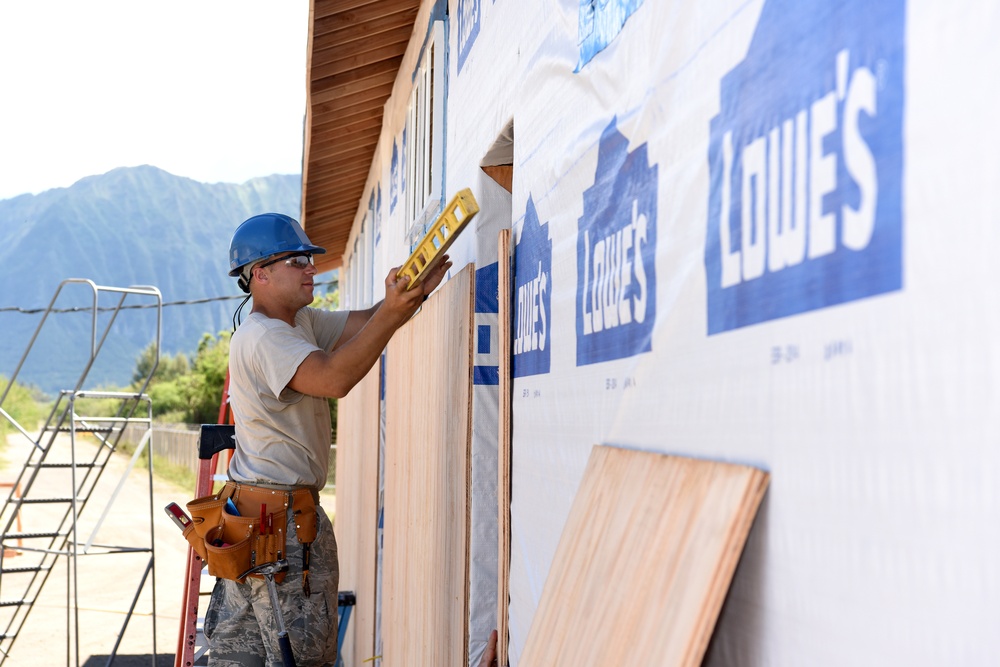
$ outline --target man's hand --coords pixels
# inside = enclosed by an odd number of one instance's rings
[[[497,630],[493,630],[490,635],[486,649],[479,663],[478,667],[496,667],[497,663],[497,641],[498,635]]]
[[[420,286],[419,289],[424,296],[428,295],[433,292],[443,279],[448,270],[452,267],[452,263],[449,259],[449,255],[444,255],[441,263],[430,272]]]
[[[423,292],[418,289],[406,291],[410,280],[408,275],[397,278],[399,267],[393,267],[385,278],[385,297],[380,309],[384,309],[386,313],[391,315],[397,326],[406,321],[417,309],[423,301]]]
[[[383,306],[402,323],[409,319],[421,304],[426,296],[432,292],[440,283],[452,265],[446,254],[439,265],[429,273],[421,284],[416,289],[406,290],[411,278],[407,275],[397,278],[400,267],[395,267],[391,269],[385,280],[386,295]]]

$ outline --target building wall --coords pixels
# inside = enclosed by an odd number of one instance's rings
[[[751,464],[770,470],[771,481],[705,662],[711,665],[992,664],[1000,657],[1000,569],[992,555],[998,543],[1000,440],[995,382],[998,375],[997,240],[998,125],[995,120],[998,13],[992,6],[775,0],[551,2],[528,0],[451,0],[447,5],[447,91],[442,198],[470,186],[484,207],[475,234],[465,234],[451,250],[457,266],[490,267],[497,229],[512,226],[515,244],[511,606],[510,664],[516,665],[590,448],[599,443]],[[370,186],[383,191],[373,290],[408,253],[407,224],[389,203],[393,142],[400,146],[411,74],[433,17],[445,19],[444,2],[426,4],[390,104]],[[508,197],[478,168],[513,120],[513,192]],[[470,642],[476,646],[491,618],[472,618]],[[475,417],[485,449],[488,417]]]

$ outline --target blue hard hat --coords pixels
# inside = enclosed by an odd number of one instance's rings
[[[244,266],[273,255],[284,252],[307,252],[315,254],[321,254],[326,252],[324,248],[312,245],[302,228],[296,220],[286,215],[275,213],[266,213],[251,217],[242,223],[234,233],[230,246],[230,270],[229,275],[234,277],[240,274]]]

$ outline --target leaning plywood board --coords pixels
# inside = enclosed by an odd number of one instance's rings
[[[377,511],[379,435],[379,382],[381,366],[380,360],[361,382],[338,402],[338,415],[336,483],[337,497],[335,523],[340,565],[340,590],[355,592],[356,601],[342,648],[344,664],[360,664],[374,655],[377,539]]]
[[[498,312],[499,372],[498,453],[498,589],[497,600],[498,664],[506,665],[508,660],[507,651],[508,632],[510,552],[510,498],[511,481],[510,477],[511,451],[511,330],[512,278],[511,271],[512,258],[510,253],[511,230],[505,229],[498,234]]]
[[[469,456],[471,441],[472,328],[473,320],[474,271],[471,264],[447,282],[426,302],[419,313],[394,335],[386,351],[385,396],[386,424],[382,620],[383,666],[427,665],[458,666],[467,664]]]
[[[768,473],[751,467],[600,446],[594,448],[565,526],[519,664],[523,667],[632,665],[694,667],[701,662],[754,517],[768,483]]]

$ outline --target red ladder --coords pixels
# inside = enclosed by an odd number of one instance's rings
[[[174,667],[193,667],[198,637],[198,612],[202,571],[204,567],[203,561],[193,548],[189,548],[183,594],[179,636]],[[205,452],[203,438],[199,445],[200,464],[196,482],[195,499],[213,493],[214,474],[217,469],[219,455],[223,452],[216,450],[206,458],[201,455]],[[233,424],[233,416],[229,406],[229,392],[230,376],[227,368],[219,411],[218,424]],[[224,448],[227,468],[231,457],[232,448]]]

